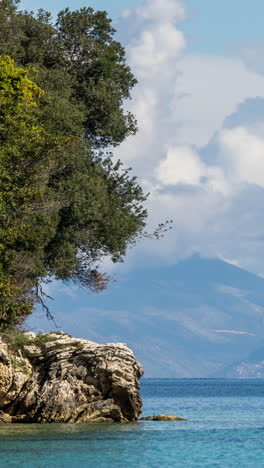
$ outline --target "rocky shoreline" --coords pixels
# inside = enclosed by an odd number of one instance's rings
[[[32,333],[19,333],[15,335],[1,335],[0,340],[0,422],[9,423],[43,423],[124,422],[137,421],[141,413],[142,401],[139,392],[139,380],[143,373],[142,367],[136,360],[132,352],[126,345],[119,343],[102,345],[87,340],[74,338],[62,332],[39,335]]]

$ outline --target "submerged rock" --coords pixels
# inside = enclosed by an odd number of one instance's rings
[[[10,340],[8,336],[0,338],[0,422],[26,422],[33,423],[68,422],[72,423],[81,422],[123,422],[136,421],[141,413],[142,402],[139,393],[139,379],[143,373],[143,369],[136,360],[131,350],[125,345],[120,343],[102,345],[82,339],[76,339],[60,332],[42,335],[37,335],[32,333],[20,334],[19,340],[14,339]]]
[[[175,416],[176,415],[166,415],[160,414],[162,415],[153,416],[143,417],[138,420],[142,421],[140,420],[151,421],[187,421],[187,419]]]

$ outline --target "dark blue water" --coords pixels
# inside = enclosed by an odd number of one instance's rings
[[[264,467],[264,380],[184,379],[144,379],[142,383],[142,395],[144,402],[144,415],[171,413],[190,419],[186,421],[164,422],[141,422],[133,424],[86,425],[0,425],[0,467],[7,467],[106,467],[127,467],[131,468],[160,467]]]

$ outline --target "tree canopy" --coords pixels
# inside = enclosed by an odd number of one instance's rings
[[[40,290],[42,282],[51,277],[65,281],[74,281],[93,290],[103,289],[108,278],[97,271],[97,263],[105,256],[111,256],[113,261],[120,261],[125,254],[128,246],[134,243],[144,229],[147,213],[143,205],[146,198],[135,177],[131,177],[128,170],[124,170],[120,161],[114,162],[108,148],[118,146],[127,136],[137,132],[134,116],[124,110],[124,100],[130,98],[130,93],[136,81],[126,63],[124,49],[114,38],[114,30],[105,12],[95,12],[91,7],[72,12],[67,9],[60,12],[56,23],[52,24],[51,15],[42,9],[36,14],[19,11],[16,0],[2,0],[0,4],[0,329],[21,323],[41,297]]]

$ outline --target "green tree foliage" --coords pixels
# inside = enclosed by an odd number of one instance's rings
[[[40,9],[36,17],[31,13],[18,11],[15,0],[1,0],[0,5],[0,260],[0,329],[21,322],[32,310],[34,303],[40,299],[40,286],[42,281],[52,276],[63,281],[74,281],[95,291],[105,289],[109,277],[98,272],[95,265],[105,256],[111,256],[114,261],[121,261],[129,245],[134,243],[144,228],[147,214],[143,204],[146,198],[134,177],[124,170],[120,162],[113,162],[107,147],[117,145],[127,136],[136,132],[136,125],[133,115],[125,112],[123,105],[136,81],[125,61],[124,48],[113,39],[114,31],[105,12],[96,12],[88,7],[72,13],[67,9],[59,13],[56,25],[52,24],[50,14]]]
[[[26,246],[21,251],[20,246],[26,242],[30,243],[30,234],[29,227],[31,222],[33,205],[41,201],[42,197],[40,182],[42,153],[45,137],[43,130],[34,117],[33,112],[42,93],[41,89],[29,79],[27,70],[15,68],[14,61],[7,57],[1,57],[0,62],[0,185],[0,309],[0,321],[9,324],[16,323],[18,315],[23,317],[30,312],[31,306],[28,296],[29,290],[28,285],[29,277],[35,274],[35,260],[33,250],[28,256]],[[18,270],[22,268],[21,275],[18,282],[14,261],[17,263]]]

